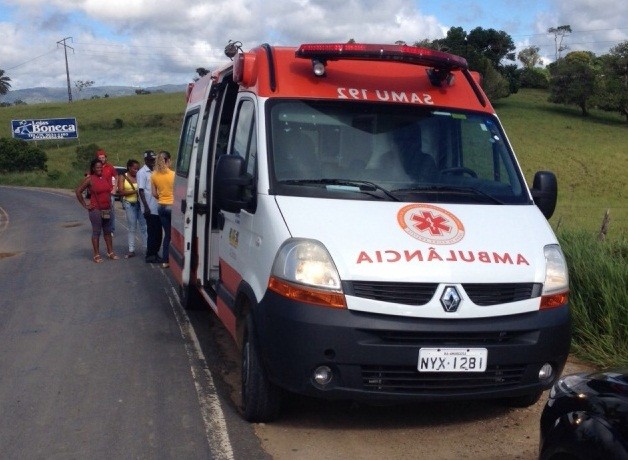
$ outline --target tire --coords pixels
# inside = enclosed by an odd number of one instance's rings
[[[241,370],[242,380],[241,385],[242,407],[243,416],[247,421],[256,423],[273,421],[279,416],[281,401],[281,390],[269,381],[263,367],[252,319],[250,314],[247,319],[247,323],[243,338]]]
[[[537,392],[528,394],[520,396],[506,398],[504,401],[507,406],[511,407],[522,408],[529,407],[537,403],[541,397],[542,391]]]

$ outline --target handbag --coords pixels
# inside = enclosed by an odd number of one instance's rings
[[[107,209],[105,210],[101,210],[101,218],[104,220],[109,220],[111,217],[111,209]]]

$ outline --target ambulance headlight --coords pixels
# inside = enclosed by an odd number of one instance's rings
[[[544,251],[546,266],[545,281],[543,285],[541,304],[541,309],[557,307],[566,304],[568,300],[569,287],[568,270],[566,261],[561,249],[558,245],[548,245],[544,247]]]
[[[314,240],[298,239],[291,239],[282,245],[276,256],[269,281],[269,289],[284,297],[295,301],[337,308],[346,308],[346,300],[341,287],[340,277],[328,251],[320,242]]]
[[[272,275],[288,281],[329,289],[340,290],[341,288],[339,275],[328,251],[320,242],[313,240],[296,239],[287,241],[280,249],[276,257],[272,270]]]

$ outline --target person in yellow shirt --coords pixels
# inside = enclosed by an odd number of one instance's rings
[[[171,157],[170,153],[166,151],[160,151],[157,157],[154,170],[151,176],[151,187],[152,195],[158,200],[158,214],[160,219],[164,234],[162,246],[162,260],[163,258],[162,268],[169,268],[169,251],[171,231],[171,215],[172,205],[174,201],[174,183],[175,175],[174,171],[170,169]]]
[[[126,165],[127,170],[125,174],[120,175],[117,182],[118,188],[118,195],[121,196],[122,206],[126,213],[128,229],[128,252],[124,258],[130,258],[135,256],[135,246],[136,232],[139,228],[140,235],[145,249],[147,245],[147,234],[146,221],[142,215],[138,191],[137,173],[140,168],[140,162],[134,159],[129,159]]]

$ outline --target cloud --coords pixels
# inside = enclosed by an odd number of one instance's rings
[[[516,0],[488,0],[482,3],[454,0],[436,5],[416,0],[346,0],[216,0],[201,2],[180,0],[0,0],[1,67],[11,79],[14,90],[36,86],[66,86],[64,48],[56,42],[68,37],[68,59],[71,80],[93,80],[97,86],[112,85],[131,85],[141,87],[170,83],[180,84],[190,82],[198,67],[215,68],[228,60],[222,51],[229,40],[238,40],[246,50],[265,42],[275,45],[296,45],[306,42],[354,40],[373,43],[390,43],[400,40],[410,43],[426,38],[442,38],[451,26],[462,26],[468,31],[476,27],[493,28],[512,34],[515,43],[543,44],[542,52],[553,56],[553,39],[545,31],[553,26],[569,23],[574,31],[568,45],[576,49],[576,42],[603,46],[597,52],[605,52],[619,40],[624,40],[627,30],[622,22],[628,15],[626,2],[575,0],[569,3],[557,0],[528,0],[525,20]],[[594,27],[602,31],[576,34],[576,30],[587,31]]]

